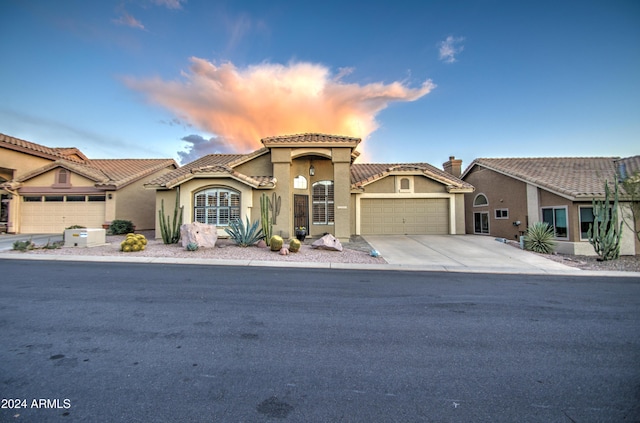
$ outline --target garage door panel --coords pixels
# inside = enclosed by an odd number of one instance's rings
[[[361,234],[371,234],[449,234],[449,199],[440,199],[417,198],[413,199],[361,199]]]
[[[100,228],[104,222],[105,210],[105,202],[25,202],[21,204],[21,233],[54,233],[61,232],[67,227],[74,225],[79,225],[87,227]]]

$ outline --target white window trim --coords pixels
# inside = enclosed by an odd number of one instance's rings
[[[499,209],[494,209],[494,218],[497,220],[504,220],[509,219],[509,209],[507,208],[497,208]],[[506,216],[504,216],[498,217],[497,214],[498,211],[506,211]]]
[[[401,193],[413,193],[414,191],[414,180],[413,176],[406,176],[402,175],[404,176],[397,176],[396,179],[397,188],[396,186],[396,192]],[[402,186],[402,181],[403,179],[407,179],[409,183],[409,187],[408,189],[404,189],[400,186]]]
[[[490,227],[491,225],[489,217],[489,212],[487,211],[474,211],[473,214],[473,222],[474,234],[483,235],[490,235],[491,232]],[[478,232],[476,231],[475,220],[475,215],[477,214],[481,214],[479,215],[486,214],[487,216],[487,223],[488,225],[487,232]]]

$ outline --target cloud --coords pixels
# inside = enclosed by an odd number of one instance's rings
[[[456,62],[456,55],[460,53],[464,50],[464,46],[458,44],[464,41],[464,37],[458,37],[448,36],[446,39],[438,44],[439,48],[439,58],[446,63],[452,63]]]
[[[121,15],[118,19],[114,19],[112,20],[115,24],[120,25],[132,27],[132,28],[145,29],[144,25],[139,21],[124,10]]]
[[[217,65],[201,58],[192,57],[190,69],[183,71],[181,80],[168,81],[157,78],[139,79],[131,77],[124,78],[124,83],[131,89],[143,93],[150,102],[168,109],[182,120],[191,123],[196,128],[214,135],[216,140],[224,140],[225,147],[234,152],[248,152],[262,147],[260,139],[264,137],[299,133],[316,132],[358,137],[364,140],[379,127],[375,116],[393,102],[414,101],[429,93],[435,86],[431,80],[426,80],[419,87],[411,88],[402,82],[361,84],[343,82],[341,76],[350,73],[351,69],[342,69],[337,77],[332,76],[330,70],[323,65],[302,62],[285,65],[265,63],[239,68],[229,62]],[[204,154],[207,146],[199,142],[188,141],[194,144],[190,147]],[[208,145],[210,153],[220,148],[220,144],[210,139]]]
[[[182,9],[182,3],[186,3],[188,1],[184,0],[152,0],[152,2],[156,5],[160,6],[164,6],[170,9]]]
[[[180,158],[180,163],[185,164],[195,160],[207,154],[216,153],[234,153],[234,148],[223,137],[213,137],[206,139],[199,135],[192,134],[182,138],[182,140],[190,144],[187,151],[180,151],[177,153]]]

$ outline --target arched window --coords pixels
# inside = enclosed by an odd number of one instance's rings
[[[312,184],[312,194],[313,212],[312,214],[313,224],[324,225],[334,225],[334,185],[333,181],[320,181]]]
[[[228,226],[230,221],[240,218],[240,193],[234,190],[223,188],[210,188],[197,192],[195,195],[194,220],[203,223],[212,224],[218,226]]]
[[[299,175],[294,178],[293,185],[294,185],[294,189],[307,189],[307,180],[304,176],[300,175]]]
[[[488,205],[488,201],[487,197],[483,194],[478,194],[475,198],[473,204],[474,207],[479,206],[486,206]]]
[[[69,171],[66,169],[61,169],[57,170],[56,176],[56,180],[55,184],[58,185],[68,185],[70,184],[69,179]]]

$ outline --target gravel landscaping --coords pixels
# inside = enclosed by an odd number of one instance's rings
[[[12,252],[16,254],[39,254],[62,255],[142,257],[164,257],[224,260],[243,260],[297,262],[355,263],[362,264],[386,264],[384,258],[370,256],[371,247],[362,237],[352,237],[351,241],[343,244],[343,252],[314,249],[310,246],[313,240],[307,239],[298,252],[287,255],[282,255],[267,248],[260,248],[255,246],[245,247],[239,247],[232,240],[219,238],[215,248],[201,248],[196,251],[188,251],[179,244],[165,245],[161,239],[155,239],[153,231],[149,232],[141,232],[149,241],[144,251],[132,252],[120,252],[120,243],[126,236],[107,236],[107,245],[85,248],[34,249],[25,253],[17,251]]]

